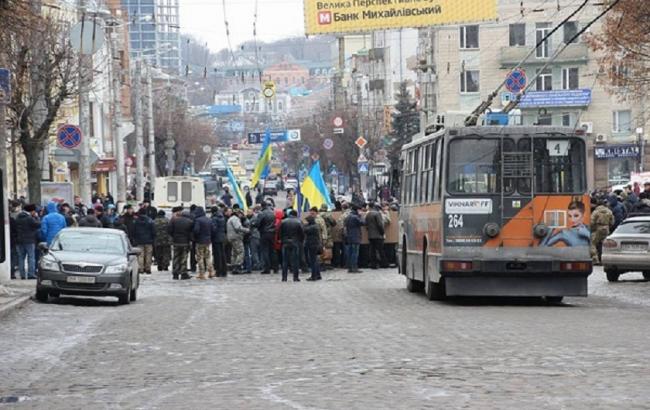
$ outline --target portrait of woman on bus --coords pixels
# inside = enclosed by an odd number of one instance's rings
[[[570,247],[581,246],[589,246],[591,237],[589,229],[584,222],[585,207],[582,201],[573,200],[569,205],[567,212],[569,225],[567,228],[559,230],[551,230],[547,236],[540,241],[540,246],[553,246],[558,243],[561,242]]]

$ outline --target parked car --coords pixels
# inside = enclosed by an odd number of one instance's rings
[[[269,195],[273,196],[277,195],[279,189],[278,182],[279,182],[277,176],[271,175],[270,175],[264,180],[263,187],[263,195]]]
[[[640,216],[629,218],[625,220],[618,226],[614,232],[603,241],[602,262],[603,267],[606,273],[607,279],[611,282],[617,281],[620,275],[627,272],[638,271],[642,272],[645,279],[650,280],[650,216]]]
[[[294,173],[289,173],[286,175],[284,187],[287,191],[290,189],[296,191],[296,190],[298,186],[298,182],[297,175]]]
[[[132,247],[126,234],[122,230],[99,228],[67,228],[58,233],[49,247],[44,243],[38,244],[43,255],[39,264],[36,288],[36,299],[41,302],[47,302],[49,296],[57,297],[62,294],[94,296],[116,296],[121,304],[127,304],[137,299],[137,291],[139,287],[138,260],[140,249]]]

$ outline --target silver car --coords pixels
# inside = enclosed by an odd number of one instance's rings
[[[641,271],[646,280],[650,280],[650,216],[640,216],[629,218],[623,221],[612,234],[607,237],[603,243],[602,254],[602,264],[607,276],[607,279],[611,282],[617,281],[620,275],[627,272],[636,272]]]
[[[46,302],[49,296],[57,297],[62,294],[94,296],[116,296],[122,305],[136,300],[139,285],[138,262],[139,248],[133,248],[124,232],[116,229],[96,228],[66,228],[59,232],[49,247],[44,243],[40,244],[39,248],[43,254],[39,263],[36,290],[36,299],[41,302]]]

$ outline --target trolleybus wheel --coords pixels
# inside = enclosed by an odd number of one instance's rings
[[[607,270],[605,271],[607,279],[610,282],[617,282],[619,278],[620,274],[617,272],[613,270]]]
[[[409,292],[414,293],[419,292],[423,290],[424,284],[420,281],[415,280],[410,278],[406,275],[406,287]]]
[[[442,277],[440,282],[436,283],[430,280],[428,273],[429,272],[425,272],[425,278],[424,289],[426,297],[430,300],[443,300],[445,297],[444,281]]]
[[[650,271],[643,271],[642,273],[645,280],[650,281]]]
[[[547,296],[543,298],[549,304],[559,304],[562,302],[563,298],[563,296]]]

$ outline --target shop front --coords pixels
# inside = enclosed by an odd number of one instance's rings
[[[596,188],[605,188],[629,183],[631,179],[631,174],[640,169],[639,165],[640,151],[638,144],[620,144],[616,145],[606,145],[594,147],[594,153],[596,173]]]

